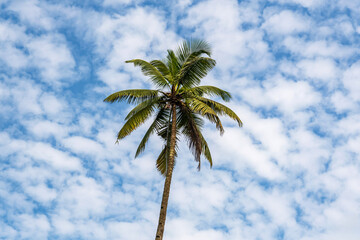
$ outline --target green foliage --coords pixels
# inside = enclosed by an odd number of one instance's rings
[[[201,132],[204,122],[202,118],[206,118],[212,123],[214,123],[221,134],[225,131],[219,117],[223,115],[229,117],[237,122],[240,127],[243,125],[240,119],[229,107],[206,97],[218,97],[227,102],[232,98],[230,93],[214,86],[199,86],[201,81],[216,64],[215,60],[211,58],[211,49],[209,44],[202,40],[192,40],[183,42],[176,51],[168,50],[166,59],[162,61],[158,60],[154,60],[149,62],[139,59],[125,61],[140,67],[144,75],[149,77],[150,81],[158,88],[157,90],[139,89],[125,90],[114,93],[107,97],[104,101],[112,103],[116,101],[120,102],[124,101],[137,104],[129,113],[125,118],[126,122],[120,130],[118,134],[117,140],[122,139],[140,126],[155,113],[154,120],[146,132],[137,149],[135,157],[139,156],[144,150],[151,135],[155,133],[162,139],[164,143],[163,148],[156,161],[156,166],[159,172],[165,176],[167,169],[167,164],[170,148],[170,139],[173,133],[171,131],[171,109],[176,108],[176,143],[174,151],[177,157],[177,147],[178,137],[181,133],[188,142],[188,145],[198,163],[198,169],[200,169],[201,163],[201,154],[207,159],[212,167],[212,159],[209,147]]]
[[[141,68],[141,70],[145,76],[149,76],[152,82],[157,86],[161,88],[168,87],[169,87],[169,84],[165,77],[155,66],[148,62],[140,59],[136,59],[132,60],[126,61],[126,63],[133,63],[135,67],[136,66],[140,66]]]
[[[113,93],[103,100],[106,102],[108,102],[112,103],[116,101],[120,102],[122,101],[126,101],[129,103],[139,103],[155,97],[159,94],[157,90],[139,89],[132,89],[130,90],[125,90]]]

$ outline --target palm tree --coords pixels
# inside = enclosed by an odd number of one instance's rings
[[[163,139],[164,145],[156,161],[156,166],[158,170],[165,178],[164,186],[159,219],[155,240],[163,240],[163,235],[172,175],[177,151],[178,135],[183,134],[188,141],[188,145],[198,163],[198,167],[200,171],[201,161],[200,156],[204,155],[212,167],[212,159],[208,145],[201,131],[203,124],[203,116],[216,125],[221,135],[225,131],[218,115],[226,115],[236,121],[241,128],[242,124],[240,119],[231,109],[216,101],[206,98],[206,96],[217,96],[228,102],[231,98],[230,93],[213,86],[199,86],[201,79],[217,64],[211,57],[211,48],[207,42],[200,40],[183,41],[176,51],[168,50],[166,60],[154,60],[149,62],[139,59],[125,61],[140,67],[143,74],[149,77],[152,83],[156,86],[156,90],[142,89],[133,89],[116,92],[104,99],[105,102],[125,101],[137,104],[128,114],[125,118],[126,122],[118,133],[117,142],[130,134],[154,114],[153,121],[136,150],[135,158],[144,151],[150,135],[155,133]]]

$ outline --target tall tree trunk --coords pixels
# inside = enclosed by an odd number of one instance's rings
[[[170,146],[169,155],[169,159],[166,177],[164,185],[164,187],[161,205],[159,220],[155,240],[162,240],[164,231],[166,217],[168,201],[169,198],[170,188],[172,176],[174,165],[175,150],[176,138],[176,108],[174,104],[172,104],[172,118],[171,133]]]

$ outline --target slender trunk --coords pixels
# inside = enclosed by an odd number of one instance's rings
[[[164,231],[166,217],[168,201],[169,197],[170,189],[172,174],[174,166],[175,149],[176,137],[176,108],[174,104],[172,106],[172,115],[171,136],[170,143],[169,158],[167,172],[164,187],[161,205],[159,220],[155,240],[162,240]]]

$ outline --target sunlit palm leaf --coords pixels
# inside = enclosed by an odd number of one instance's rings
[[[190,109],[192,112],[202,114],[200,115],[204,116],[213,123],[217,124],[216,125],[216,128],[219,130],[221,135],[224,133],[224,130],[221,122],[215,111],[209,106],[203,102],[194,98],[192,98],[188,100],[187,105]]]
[[[202,152],[207,160],[209,161],[210,165],[211,168],[213,164],[212,159],[212,158],[209,147],[208,146],[206,141],[202,135],[201,134],[202,141],[202,145],[203,147]],[[199,168],[200,170],[200,166],[199,164]]]
[[[119,140],[125,137],[130,134],[130,133],[136,129],[141,125],[150,117],[154,110],[155,104],[151,104],[142,109],[128,119],[127,121],[118,133],[117,139]]]
[[[159,72],[163,75],[165,79],[168,79],[166,80],[170,82],[168,83],[172,83],[172,77],[169,69],[163,61],[157,60],[153,60],[149,63],[152,65],[157,68]]]
[[[156,167],[159,172],[165,177],[166,175],[166,154],[167,150],[165,146],[159,155],[156,161]]]
[[[198,96],[203,96],[204,94],[210,96],[217,96],[221,97],[225,102],[229,101],[232,97],[230,93],[226,91],[216,87],[212,86],[198,86],[190,89],[186,90],[186,92],[190,92]]]
[[[168,50],[167,61],[167,66],[171,74],[172,78],[173,78],[178,74],[180,67],[180,65],[177,58],[175,54],[172,50]],[[173,79],[173,81],[176,81],[176,79]]]
[[[156,161],[156,167],[159,172],[165,177],[166,177],[167,165],[166,159],[166,154],[167,150],[165,145],[163,149],[161,152],[158,157]],[[177,152],[175,148],[175,151],[174,166],[176,163]]]
[[[237,122],[240,128],[243,124],[239,117],[229,108],[224,105],[213,100],[201,97],[198,98],[198,99],[203,102],[210,106],[216,113],[221,115],[225,115],[231,118]]]
[[[196,161],[198,162],[200,161],[200,157],[202,150],[202,141],[200,135],[200,131],[203,124],[203,121],[184,104],[183,104],[179,106],[178,119],[178,125],[181,130],[182,128],[182,132],[187,138],[188,143],[190,150],[192,150],[194,156]]]
[[[180,85],[186,88],[190,88],[196,86],[200,84],[201,78],[205,77],[210,70],[216,65],[216,61],[210,58],[201,57],[197,57],[188,62],[185,63],[180,70],[178,74],[178,79],[179,85]]]
[[[140,103],[131,110],[125,118],[125,120],[127,120],[138,112],[147,107],[151,105],[158,104],[160,104],[161,100],[161,97],[155,97],[148,100],[146,100]]]
[[[129,90],[125,90],[116,92],[108,96],[108,97],[104,99],[105,102],[109,102],[112,103],[116,101],[120,102],[123,101],[127,101],[128,103],[141,102],[150,99],[154,98],[160,93],[156,90],[140,89],[131,89]]]
[[[132,59],[134,60],[129,60],[125,62],[128,63],[133,63],[135,67],[136,66],[140,66],[141,68],[141,70],[145,76],[149,76],[152,82],[157,86],[162,88],[166,87],[170,88],[170,86],[168,82],[159,70],[154,66],[150,63],[146,61],[139,59]]]
[[[211,48],[209,44],[206,41],[194,39],[195,40],[188,41],[184,41],[179,47],[176,52],[176,55],[181,65],[185,63],[189,59],[199,56],[202,54],[207,54],[210,58],[211,52]]]

